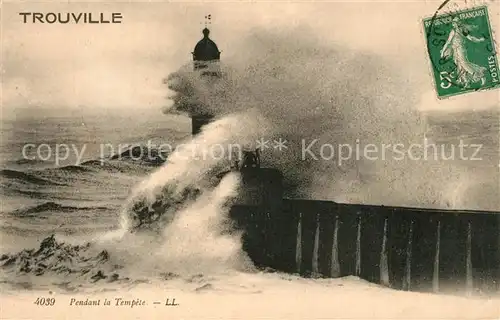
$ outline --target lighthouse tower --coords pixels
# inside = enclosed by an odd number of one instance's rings
[[[237,205],[244,205],[257,206],[266,211],[275,211],[281,206],[282,198],[282,175],[278,170],[269,168],[261,168],[259,149],[243,148],[242,153],[242,159],[232,168],[240,171],[242,178],[243,185],[236,202]],[[193,68],[195,72],[200,72],[200,76],[208,82],[213,82],[222,76],[220,68],[220,52],[216,44],[210,37],[210,30],[207,28],[211,21],[211,15],[205,16],[205,28],[202,30],[203,38],[197,42],[192,53],[193,57]],[[192,115],[192,135],[198,134],[203,126],[213,121],[214,116],[210,114],[206,114],[199,112]]]
[[[221,76],[220,65],[219,66],[221,52],[219,50],[215,42],[210,37],[210,31],[207,26],[211,23],[211,15],[207,15],[205,18],[205,28],[202,30],[203,38],[197,42],[192,53],[193,59],[193,65],[194,71],[199,71],[201,76],[206,78],[207,81],[213,81]],[[200,113],[192,115],[192,134],[195,135],[201,131],[201,127],[209,123],[213,120],[213,115]]]

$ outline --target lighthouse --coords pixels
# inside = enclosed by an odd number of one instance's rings
[[[219,66],[220,56],[220,52],[216,44],[210,37],[210,31],[206,26],[202,31],[203,37],[196,45],[192,53],[193,57],[194,65],[194,70],[201,70],[201,75],[213,76],[220,77],[220,70]]]
[[[217,45],[210,37],[210,31],[207,26],[211,24],[212,17],[211,14],[205,15],[205,27],[202,31],[203,38],[197,42],[192,53],[193,61],[193,68],[195,72],[200,72],[200,76],[204,77],[208,82],[212,82],[221,77],[220,62],[220,52]],[[213,120],[213,115],[199,112],[192,115],[192,134],[195,135],[201,131],[201,127],[209,123]]]
[[[210,37],[210,30],[206,27],[202,30],[203,38],[197,42],[192,53],[193,59],[193,70],[199,72],[201,76],[206,78],[207,81],[214,81],[221,76],[220,65],[219,66],[221,52],[219,50],[215,42]],[[201,127],[209,123],[213,120],[213,115],[200,113],[192,114],[192,134],[195,135],[201,131]],[[211,20],[211,16],[209,15],[205,17],[207,25],[207,21]]]
[[[261,168],[260,151],[261,150],[249,147],[242,147],[242,158],[231,170],[239,170],[242,177],[242,187],[236,201],[236,205],[245,205],[256,206],[266,211],[275,211],[281,207],[282,197],[282,175],[278,170],[270,168]],[[220,65],[220,52],[217,45],[210,37],[210,31],[207,26],[211,21],[211,15],[205,16],[205,27],[202,31],[203,38],[197,42],[192,53],[193,59],[193,71],[200,73],[200,77],[209,83],[218,81],[222,76]],[[214,120],[214,116],[200,111],[191,115],[192,121],[192,135],[200,133],[202,127]],[[230,171],[230,170],[219,174],[222,176]]]
[[[261,150],[257,147],[258,143],[241,146],[241,158],[233,162],[232,158],[230,164],[215,175],[220,179],[236,170],[241,179],[237,193],[229,202],[230,210],[229,214],[235,221],[237,225],[244,225],[252,215],[258,215],[265,220],[271,217],[280,221],[280,217],[283,213],[283,174],[275,168],[265,168],[261,166]],[[197,42],[192,53],[193,61],[193,71],[206,82],[209,88],[224,76],[220,66],[221,53],[217,45],[211,38],[211,33],[208,27],[211,21],[211,14],[205,17],[205,27],[202,31],[203,38]],[[256,248],[262,248],[255,245],[256,237],[258,238],[262,228],[256,230],[246,230],[243,239],[243,249],[253,255],[257,264],[261,264],[271,259],[266,248],[261,252],[254,252]],[[214,115],[202,111],[210,108],[198,108],[197,112],[191,113],[192,123],[192,135],[199,134],[203,126],[208,124],[214,120]],[[278,245],[279,242],[272,241]]]

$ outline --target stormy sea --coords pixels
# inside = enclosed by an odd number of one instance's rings
[[[260,299],[268,312],[284,301],[308,301],[289,314],[301,318],[312,315],[306,311],[312,304],[320,315],[330,314],[326,305],[313,304],[318,297],[331,297],[341,317],[370,317],[375,305],[381,317],[397,317],[404,310],[423,316],[475,316],[466,306],[484,310],[495,310],[493,301],[407,292],[396,292],[354,277],[335,279],[308,279],[255,268],[242,248],[241,234],[230,227],[228,205],[238,192],[240,177],[236,171],[214,181],[214,176],[230,164],[225,157],[203,157],[210,146],[251,143],[262,137],[272,140],[287,139],[288,150],[262,150],[263,164],[282,170],[285,182],[285,197],[330,200],[342,202],[456,209],[500,210],[498,191],[498,112],[492,111],[415,115],[416,98],[377,94],[381,89],[391,93],[400,84],[396,76],[379,85],[380,71],[373,75],[365,69],[366,85],[361,91],[355,79],[346,77],[338,65],[323,66],[324,56],[337,53],[309,47],[308,43],[292,52],[279,39],[263,37],[256,40],[276,58],[243,57],[246,62],[234,61],[224,71],[226,75],[210,84],[186,67],[166,78],[173,102],[169,110],[129,110],[111,112],[81,109],[19,107],[13,115],[2,118],[1,225],[1,285],[3,294],[14,294],[21,291],[92,293],[149,288],[163,288],[195,295],[205,293],[237,299]],[[301,140],[335,143],[415,143],[424,138],[443,146],[447,156],[459,142],[481,144],[480,161],[435,158],[416,162],[411,159],[347,159],[342,165],[330,159],[300,159]],[[194,114],[193,106],[201,106],[215,116],[215,121],[198,135],[192,138],[190,118],[175,113]],[[342,53],[338,58],[353,66],[361,66],[363,59],[375,66],[380,62],[372,57]],[[343,308],[349,301],[366,301],[368,308]],[[291,53],[300,69],[288,63]],[[431,310],[421,306],[431,304],[439,306]]]

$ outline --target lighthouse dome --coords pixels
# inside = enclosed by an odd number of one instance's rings
[[[220,52],[216,44],[209,37],[210,32],[208,28],[204,28],[203,33],[204,37],[196,45],[193,52],[193,61],[203,61],[220,60]]]

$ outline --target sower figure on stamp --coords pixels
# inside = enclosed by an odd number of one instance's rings
[[[470,35],[470,31],[478,27],[459,22],[458,18],[455,18],[452,23],[452,27],[449,36],[440,53],[441,57],[446,59],[452,57],[457,69],[456,70],[457,83],[461,85],[465,88],[469,87],[471,83],[481,82],[481,85],[484,85],[486,80],[485,75],[486,68],[473,63],[467,58],[466,47],[466,40],[477,43],[485,41],[484,37],[478,38]]]

